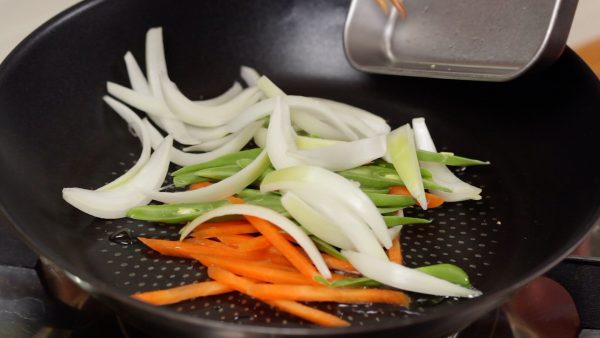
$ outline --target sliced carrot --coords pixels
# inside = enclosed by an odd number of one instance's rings
[[[293,265],[304,275],[311,279],[318,274],[316,269],[309,259],[295,246],[288,241],[280,232],[278,228],[266,220],[251,216],[244,216],[258,231],[270,241],[272,245],[284,255],[290,262]]]
[[[229,196],[231,197],[224,198],[229,201],[233,204],[243,204],[244,202],[244,200],[238,197],[233,196]]]
[[[348,262],[327,254],[322,254],[323,257],[328,267],[332,269],[337,270],[343,271],[351,273],[358,273],[358,271]]]
[[[251,296],[261,299],[270,300],[320,301],[327,302],[354,303],[382,303],[397,304],[407,306],[410,302],[409,298],[404,292],[384,289],[364,288],[332,288],[325,286],[271,284],[257,283],[249,287],[248,292]]]
[[[257,263],[248,260],[218,257],[207,255],[192,255],[193,258],[199,261],[206,266],[217,266],[236,274],[256,280],[273,283],[294,284],[307,284],[316,283],[296,271],[291,271],[285,268],[281,269],[277,265],[264,263]]]
[[[139,293],[132,295],[132,297],[144,302],[155,305],[162,305],[178,303],[178,302],[195,298],[221,294],[233,291],[230,287],[224,285],[218,282],[212,281],[203,282],[190,284],[167,289]]]
[[[308,306],[294,301],[284,300],[277,300],[273,301],[263,301],[266,303],[280,310],[291,314],[308,321],[325,327],[343,327],[350,326],[350,323],[334,315]]]
[[[236,235],[243,234],[256,233],[257,231],[255,227],[249,224],[245,224],[241,223],[235,224],[236,223],[222,225],[213,223],[206,223],[196,228],[190,235],[193,237],[208,238],[221,236],[226,235]]]
[[[403,264],[402,252],[401,250],[400,239],[398,235],[397,237],[393,238],[392,241],[392,246],[387,252],[389,260],[398,264]]]
[[[425,193],[428,208],[433,208],[441,206],[444,202],[444,200],[438,196],[435,195],[430,193]],[[389,193],[392,194],[404,195],[411,196],[407,188],[402,186],[391,186],[389,189]]]
[[[263,250],[268,248],[271,247],[271,242],[264,236],[259,236],[248,240],[245,242],[238,245],[238,249],[244,251],[248,251]]]
[[[225,235],[217,236],[216,238],[221,242],[227,245],[238,247],[240,244],[244,243],[249,240],[250,240],[256,237],[242,234],[238,235]]]
[[[207,181],[201,181],[203,182],[198,182],[194,183],[189,186],[188,190],[194,190],[206,187],[212,184],[211,182]]]
[[[221,243],[215,241],[207,242],[204,244],[166,240],[138,237],[139,240],[152,249],[164,255],[171,256],[190,258],[192,254],[205,254],[217,256],[242,258],[251,259],[265,259],[265,253],[256,251],[257,252],[245,252],[236,250]]]
[[[282,311],[289,313],[316,324],[331,327],[337,327],[348,326],[351,324],[336,316],[307,306],[293,301],[281,300],[264,301],[270,305]],[[240,277],[224,269],[217,267],[208,267],[208,275],[215,280],[236,290],[247,295],[249,290],[256,284],[246,278]]]

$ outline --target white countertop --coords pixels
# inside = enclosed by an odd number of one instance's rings
[[[78,0],[0,0],[0,61],[25,37],[38,26],[56,14],[65,9],[80,1]],[[568,42],[568,45],[575,49],[589,42],[600,38],[600,24],[598,24],[598,18],[600,18],[600,0],[579,0],[579,5]]]

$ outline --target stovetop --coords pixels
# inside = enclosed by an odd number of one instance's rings
[[[121,321],[111,310],[97,301],[71,289],[49,284],[47,276],[61,273],[53,270],[52,265],[42,264],[39,258],[12,234],[0,218],[0,337],[20,338],[25,337],[110,337],[123,338],[146,337],[143,333]],[[572,337],[588,338],[600,337],[600,234],[600,224],[573,254],[545,275],[538,278],[517,292],[502,306],[485,315],[451,338],[487,337],[492,338],[551,337],[561,338]],[[70,284],[65,279],[58,284]]]

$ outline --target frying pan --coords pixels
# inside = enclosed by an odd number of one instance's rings
[[[550,69],[507,83],[482,83],[367,75],[352,69],[344,57],[341,35],[349,1],[128,1],[97,0],[81,3],[48,22],[25,40],[0,66],[0,204],[11,225],[34,250],[66,271],[79,285],[114,308],[128,322],[158,336],[254,337],[267,336],[389,336],[436,337],[457,331],[504,300],[512,292],[565,257],[599,218],[600,182],[597,129],[600,124],[600,89],[597,78],[569,49]],[[63,202],[60,189],[69,186],[96,188],[129,167],[141,148],[118,117],[101,102],[107,80],[128,84],[122,57],[128,49],[143,61],[145,31],[154,26],[164,26],[167,60],[172,78],[189,97],[213,96],[226,89],[237,76],[239,64],[250,65],[271,78],[287,92],[340,100],[385,116],[394,127],[418,116],[425,116],[437,144],[444,149],[492,161],[491,166],[460,172],[460,177],[484,188],[484,199],[451,204],[437,211],[411,213],[434,219],[431,225],[406,227],[401,240],[409,267],[448,261],[462,266],[485,295],[475,299],[459,300],[420,299],[408,310],[391,306],[318,304],[320,308],[340,315],[354,324],[344,329],[317,328],[240,295],[217,296],[161,308],[147,306],[128,297],[133,292],[171,286],[205,278],[205,269],[189,261],[157,256],[135,241],[131,244],[111,242],[108,236],[127,228],[134,236],[175,237],[176,227],[128,220],[104,221],[87,216]]]

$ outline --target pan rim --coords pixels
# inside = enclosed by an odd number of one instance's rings
[[[488,311],[499,305],[512,293],[545,272],[564,259],[584,238],[583,233],[578,237],[574,237],[568,245],[569,250],[554,253],[541,262],[522,279],[506,288],[498,290],[492,293],[485,293],[480,297],[460,302],[444,308],[439,311],[392,322],[380,323],[376,326],[353,326],[346,328],[322,328],[318,327],[300,328],[287,328],[258,325],[237,324],[229,322],[224,322],[178,313],[166,308],[156,307],[137,301],[103,281],[84,271],[79,271],[74,265],[63,259],[55,252],[47,252],[28,237],[5,207],[4,203],[0,199],[0,212],[5,215],[9,225],[18,235],[35,253],[48,259],[65,271],[76,278],[79,285],[86,284],[92,287],[85,290],[100,298],[105,297],[141,311],[186,325],[202,326],[217,329],[222,329],[261,334],[302,335],[338,335],[374,332],[406,328],[410,326],[422,324],[447,316],[451,313],[459,311],[463,312],[465,317],[474,319],[486,313],[475,314],[483,310]],[[58,14],[36,29],[14,48],[0,65],[0,87],[4,81],[5,74],[18,66],[20,58],[40,39],[51,33],[54,28],[64,24],[81,13],[93,10],[97,6],[108,3],[108,0],[91,0],[79,3]],[[580,228],[582,232],[588,233],[600,218],[600,209],[596,209],[593,218],[586,221],[586,226]]]

